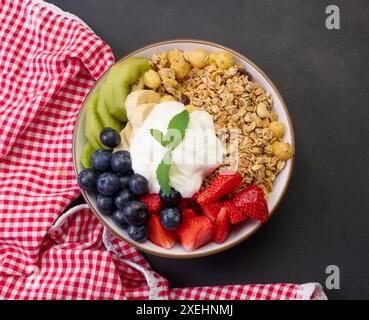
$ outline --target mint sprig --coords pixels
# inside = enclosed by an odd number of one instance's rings
[[[164,136],[163,134],[160,130],[156,129],[150,129],[150,133],[154,139],[162,145],[163,145]]]
[[[174,150],[182,141],[185,135],[185,132],[188,126],[189,120],[189,113],[186,109],[184,111],[174,116],[170,121],[167,128],[167,132],[164,138],[164,141],[169,141],[171,142],[170,147],[171,150]]]
[[[169,195],[171,191],[171,187],[169,181],[169,173],[172,162],[171,154],[171,150],[168,150],[166,154],[164,156],[157,168],[156,173],[158,181],[162,191],[167,195]]]
[[[186,109],[173,117],[168,124],[167,131],[165,135],[158,129],[150,129],[150,133],[156,141],[164,147],[168,149],[162,160],[158,166],[156,172],[157,179],[159,183],[161,190],[167,195],[169,195],[171,191],[169,176],[169,173],[172,162],[171,152],[183,141],[189,122],[189,113]]]

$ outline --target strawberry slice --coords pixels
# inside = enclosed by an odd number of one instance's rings
[[[195,250],[211,241],[213,234],[213,224],[210,219],[205,216],[198,216],[187,219],[189,220],[183,222],[180,227],[176,230],[178,238],[184,248],[189,251]]]
[[[197,198],[200,193],[201,192],[197,192],[190,198],[181,198],[181,199],[178,206],[180,210],[182,210],[186,208],[190,208],[199,213],[201,212],[201,209],[197,201]]]
[[[191,198],[192,200],[197,201],[197,200],[199,196],[203,190],[204,189],[200,189],[200,191],[198,191],[194,194],[193,195]]]
[[[201,206],[202,213],[208,217],[211,221],[215,221],[216,218],[223,206],[223,203],[220,201],[216,201],[216,202],[206,205]]]
[[[146,194],[140,197],[139,200],[146,205],[148,211],[151,215],[158,214],[159,214],[163,206],[162,201],[159,196],[160,195],[156,194],[152,193],[154,194]]]
[[[181,198],[179,202],[178,207],[180,210],[184,210],[189,205],[192,200],[191,198]]]
[[[227,238],[229,234],[230,228],[229,215],[227,210],[224,206],[220,211],[215,220],[214,225],[214,233],[213,238],[215,243],[220,244],[224,242]]]
[[[185,208],[185,209],[181,211],[181,219],[182,217],[181,221],[184,222],[190,219],[191,218],[197,217],[198,216],[194,210],[190,208]]]
[[[265,199],[263,190],[259,186],[255,185],[252,185],[242,190],[233,197],[233,203],[236,208],[240,210],[241,213],[238,218],[232,217],[231,215],[231,223],[237,223],[244,220],[248,217],[253,218],[263,223],[267,221],[269,214],[267,203]],[[241,219],[242,216],[245,219]]]
[[[230,220],[231,224],[236,224],[245,220],[248,219],[248,216],[244,214],[229,200],[224,200],[223,203],[224,207],[226,207]]]
[[[186,228],[186,224],[190,219],[198,216],[194,210],[189,208],[184,208],[186,209],[181,210],[181,221],[179,225],[176,229],[177,238],[180,233],[184,232],[184,230],[182,229]]]
[[[175,244],[176,242],[175,235],[174,231],[168,230],[164,228],[161,224],[159,215],[157,214],[153,214],[150,218],[148,222],[148,227],[149,233],[148,237],[151,242],[163,248],[168,249],[172,248]]]
[[[217,175],[205,191],[201,192],[197,199],[197,200],[200,205],[204,205],[212,203],[221,198],[221,197],[230,193],[236,189],[241,185],[243,180],[241,175],[237,172],[224,172]]]
[[[198,202],[192,200],[188,203],[187,208],[193,209],[191,210],[195,211],[197,214],[201,214],[202,211],[200,206]]]

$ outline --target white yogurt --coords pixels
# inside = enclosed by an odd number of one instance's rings
[[[213,119],[211,115],[204,111],[195,111],[190,114],[190,120],[184,139],[172,153],[172,159],[173,163],[170,172],[170,185],[180,192],[183,197],[190,197],[199,190],[204,178],[216,169],[222,163],[223,153],[223,147],[221,142],[215,135]],[[135,133],[130,145],[130,150],[132,161],[132,165],[134,172],[144,176],[148,179],[150,193],[158,193],[160,189],[156,176],[156,170],[163,157],[166,153],[168,149],[160,145],[150,134],[150,129],[157,129],[166,134],[168,124],[172,117],[184,110],[184,105],[178,102],[163,102],[156,105],[140,127]]]

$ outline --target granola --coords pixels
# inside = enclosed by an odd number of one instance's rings
[[[217,56],[213,54],[208,58],[208,63],[204,62],[206,58],[203,51],[194,53],[186,52],[179,58],[184,68],[183,73],[178,65],[176,70],[171,69],[171,64],[166,53],[156,54],[152,56],[152,65],[161,77],[162,83],[156,90],[164,96],[169,94],[179,101],[184,94],[189,98],[191,110],[195,109],[204,110],[213,115],[216,132],[219,135],[227,130],[223,138],[226,146],[226,159],[230,158],[232,147],[230,134],[231,130],[237,130],[238,171],[244,177],[244,183],[241,188],[253,184],[259,185],[266,194],[273,190],[273,183],[279,173],[284,169],[287,159],[291,157],[293,150],[289,144],[281,141],[284,132],[283,125],[278,120],[278,115],[273,108],[273,100],[271,94],[265,91],[259,83],[252,81],[250,74],[241,65],[231,64],[226,59],[227,69],[220,68],[225,66],[225,58],[221,56],[217,66]],[[203,185],[207,186],[213,178],[221,169],[231,164],[226,161],[220,168],[205,180]],[[184,78],[178,78],[177,73],[186,74]],[[177,49],[174,56],[179,57],[180,53]],[[189,64],[194,67],[188,69]],[[203,68],[197,68],[200,64]]]

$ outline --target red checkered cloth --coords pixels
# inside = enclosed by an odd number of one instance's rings
[[[167,280],[155,272],[137,250],[109,233],[85,205],[75,207],[63,214],[64,209],[80,194],[72,167],[72,138],[75,121],[84,98],[95,81],[114,61],[110,48],[92,32],[90,28],[79,19],[39,0],[28,1],[0,0],[0,161],[0,299],[308,299],[325,297],[319,284],[236,285],[215,287],[170,289]]]

